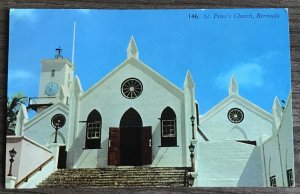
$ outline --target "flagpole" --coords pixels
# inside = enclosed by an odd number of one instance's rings
[[[76,26],[76,22],[74,22],[74,26],[73,37],[73,41],[72,54],[72,63],[74,66],[74,60],[75,46],[75,40]]]

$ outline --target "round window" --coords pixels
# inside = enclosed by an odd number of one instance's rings
[[[123,96],[129,99],[134,99],[141,95],[141,94],[143,90],[143,86],[140,80],[139,80],[135,78],[129,78],[124,81],[121,86],[121,92]]]
[[[244,114],[242,110],[237,108],[233,108],[229,110],[228,115],[227,115],[229,120],[233,123],[238,123],[242,122],[244,118]]]

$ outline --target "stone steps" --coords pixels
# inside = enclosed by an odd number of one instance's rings
[[[38,187],[185,187],[185,182],[186,174],[188,169],[183,167],[122,167],[120,168],[98,168],[90,169],[92,168],[78,169],[59,169],[55,172],[49,177],[41,183]]]

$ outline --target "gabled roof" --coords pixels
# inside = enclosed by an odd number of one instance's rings
[[[162,86],[172,89],[170,91],[175,93],[175,94],[180,96],[183,95],[183,90],[182,90],[168,80],[162,76],[145,64],[139,59],[138,58],[138,52],[136,44],[133,38],[134,37],[132,37],[129,43],[129,45],[127,50],[128,56],[127,54],[127,59],[113,70],[96,83],[81,96],[81,99],[85,97],[99,86],[101,85],[112,76],[128,65],[132,65],[137,68],[141,70],[148,75],[162,84]]]
[[[253,103],[249,101],[245,98],[239,95],[238,92],[238,84],[234,76],[232,76],[230,82],[228,89],[228,95],[226,98],[216,105],[201,117],[200,122],[201,123],[205,122],[207,120],[212,117],[221,110],[225,107],[232,102],[235,102],[243,106],[243,105],[257,114],[269,121],[272,122],[273,120],[272,114],[264,110]]]
[[[81,100],[83,98],[94,90],[99,86],[101,85],[107,80],[122,69],[126,66],[128,65],[132,65],[137,68],[141,70],[153,78],[162,83],[165,83],[162,85],[172,88],[174,92],[178,95],[183,95],[183,91],[178,87],[152,69],[141,61],[133,57],[132,57],[128,59],[127,59],[113,70],[104,77],[99,81],[95,84],[89,89],[81,96]]]
[[[272,122],[272,115],[269,113],[243,97],[235,94],[233,94],[231,95],[226,97],[226,98],[216,105],[202,116],[200,120],[200,123],[202,123],[214,116],[216,114],[225,107],[232,102],[235,102],[245,106],[246,108],[247,106],[249,110],[251,110],[256,113],[263,118]]]
[[[63,112],[67,115],[68,115],[69,107],[63,103],[62,102],[58,102],[42,111],[42,112],[38,114],[32,119],[24,124],[24,131],[25,131],[33,125],[41,120],[42,120],[46,117],[53,112],[57,110],[59,110]]]

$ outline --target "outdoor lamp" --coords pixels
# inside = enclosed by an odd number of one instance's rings
[[[14,150],[14,147],[13,149],[9,151],[9,153],[10,157],[11,157],[9,161],[10,161],[10,163],[9,172],[7,176],[12,176],[12,164],[14,161],[14,159],[13,159],[15,156],[17,152]]]
[[[194,151],[195,146],[191,143],[189,147],[189,150],[192,154]]]
[[[194,125],[195,117],[192,115],[190,118],[190,119],[192,123],[192,127]]]
[[[195,139],[194,130],[194,125],[195,117],[192,115],[190,118],[190,119],[192,123],[192,139]]]
[[[187,182],[189,187],[193,186],[194,182],[194,178],[195,179],[190,173],[187,178]]]

